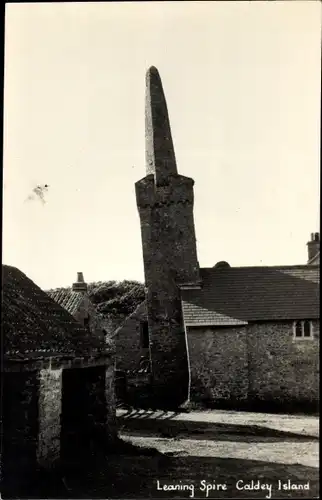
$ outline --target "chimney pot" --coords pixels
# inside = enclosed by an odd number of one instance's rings
[[[308,262],[310,262],[320,251],[320,235],[317,231],[316,233],[311,233],[311,240],[307,243],[308,249]]]
[[[83,274],[82,272],[78,272],[77,275],[77,282],[80,283],[84,283],[84,279]]]
[[[84,277],[82,272],[77,272],[77,280],[72,286],[72,290],[75,291],[83,292],[87,292],[87,284],[84,280]]]

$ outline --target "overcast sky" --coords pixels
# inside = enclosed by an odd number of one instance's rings
[[[4,152],[4,205],[3,262],[18,267],[42,288],[70,285],[75,279],[77,271],[83,271],[86,281],[134,279],[144,280],[140,228],[133,184],[145,175],[144,130],[145,71],[152,65],[159,69],[167,100],[179,172],[195,179],[195,220],[199,260],[201,267],[210,267],[222,259],[234,266],[305,264],[307,259],[306,243],[311,233],[319,230],[320,74],[321,2],[228,2],[57,3],[6,4]],[[49,184],[44,205],[39,198],[27,199],[35,186]]]

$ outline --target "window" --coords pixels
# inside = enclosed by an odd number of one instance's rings
[[[144,348],[149,348],[149,337],[148,322],[146,321],[144,321],[140,323],[140,339],[141,347]]]
[[[308,320],[300,320],[302,321],[298,321],[294,322],[293,329],[294,333],[294,337],[298,339],[309,338],[313,338],[313,328],[312,321]]]

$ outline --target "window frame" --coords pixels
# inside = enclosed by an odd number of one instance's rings
[[[307,340],[311,340],[314,339],[314,332],[313,321],[308,319],[304,319],[302,320],[295,320],[293,323],[293,339],[297,341]],[[308,323],[310,328],[310,335],[304,335],[305,329],[305,323]],[[301,327],[301,335],[296,335],[297,329],[297,328],[300,323]]]

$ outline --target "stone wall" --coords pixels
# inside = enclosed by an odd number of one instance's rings
[[[223,400],[239,401],[247,399],[248,389],[248,358],[246,340],[246,329],[242,326],[236,327],[223,327],[219,328],[213,327],[189,328],[187,333],[190,365],[190,398],[192,401],[219,402]]]
[[[117,436],[116,408],[115,387],[115,366],[113,362],[106,368],[105,375],[105,394],[106,416],[106,429],[111,440],[114,440]]]
[[[193,180],[180,175],[169,176],[167,180],[160,185],[155,185],[154,175],[148,175],[136,184],[136,197],[140,217],[147,300],[150,346],[150,355],[154,390],[156,399],[165,401],[169,400],[170,404],[178,405],[186,401],[188,396],[188,383],[189,377],[185,334],[182,315],[180,290],[177,283],[196,283],[199,279],[199,269],[196,250],[196,242],[193,215]]]
[[[39,415],[39,431],[37,457],[40,464],[45,467],[49,466],[60,457],[60,444],[61,422],[61,404],[62,382],[62,369],[57,369],[53,370],[49,368],[40,371]]]
[[[98,436],[103,436],[108,441],[114,440],[117,434],[115,414],[114,379],[114,358],[101,359],[101,366],[86,366],[91,360],[79,360],[79,368],[67,368],[72,360],[76,365],[77,359],[66,361],[44,360],[36,363],[37,369],[31,369],[34,363],[8,363],[1,375],[3,382],[3,392],[1,404],[1,417],[3,421],[3,436],[1,454],[1,493],[10,497],[14,491],[18,496],[20,491],[28,491],[35,480],[35,475],[39,467],[49,467],[59,458],[65,459],[64,452],[68,449],[68,458],[78,461],[80,457],[78,453],[79,445],[87,454],[87,461],[91,450],[91,444],[99,442]]]
[[[114,338],[116,346],[116,370],[133,372],[139,368],[142,358],[149,359],[149,349],[141,347],[140,324],[141,321],[147,321],[147,312],[146,303],[144,302],[127,318],[123,326],[119,329]]]
[[[3,496],[8,492],[14,491],[19,492],[20,488],[28,487],[29,483],[33,481],[33,475],[36,469],[39,423],[38,417],[39,413],[38,401],[39,399],[39,375],[37,371],[29,372],[7,372],[1,374],[3,381],[2,407],[3,429],[2,456],[2,466],[1,489]]]
[[[89,328],[93,335],[94,335],[98,338],[100,338],[103,342],[104,338],[104,334],[103,330],[105,325],[101,316],[97,312],[94,305],[89,298],[85,293],[83,299],[77,310],[73,315],[75,319],[84,325],[84,320],[89,317],[90,318],[89,323]]]
[[[318,401],[319,389],[319,321],[313,321],[314,339],[293,339],[293,324],[288,322],[255,324],[248,326],[248,333],[250,356],[250,363],[249,370],[250,378],[249,395],[251,399],[265,400],[272,400],[283,403],[296,402],[303,404]]]
[[[187,333],[189,350],[191,384],[190,389],[190,401],[205,401],[215,404],[225,401],[233,404],[247,400],[248,404],[266,402],[279,406],[313,404],[318,401],[319,387],[319,321],[314,321],[314,339],[293,339],[293,322],[276,322],[256,323],[241,327],[207,327],[189,328]]]

